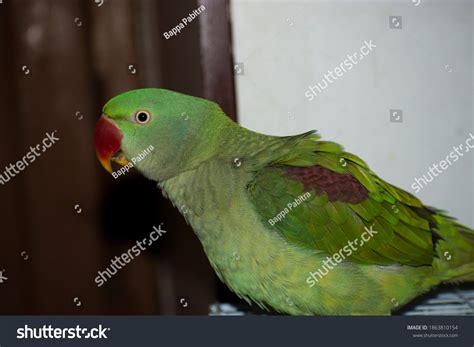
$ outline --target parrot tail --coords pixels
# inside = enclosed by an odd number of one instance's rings
[[[435,242],[436,258],[433,263],[433,265],[440,277],[441,282],[450,283],[457,283],[474,281],[474,230],[471,229],[459,223],[452,218],[445,215],[438,210],[434,218],[437,224],[434,231],[439,237]]]
[[[450,279],[444,281],[444,283],[449,283],[458,284],[464,282],[473,282],[474,280],[474,263],[470,263],[472,264],[466,264],[454,270],[450,273],[451,277]]]

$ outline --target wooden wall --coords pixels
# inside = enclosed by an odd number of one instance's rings
[[[0,269],[8,279],[0,285],[0,314],[206,314],[210,303],[216,301],[216,280],[197,239],[184,220],[161,195],[153,183],[134,173],[116,181],[101,168],[95,156],[93,141],[93,130],[103,104],[111,97],[126,90],[148,86],[166,88],[218,101],[228,114],[235,118],[235,109],[227,2],[219,0],[183,1],[137,0],[107,0],[100,6],[92,0],[4,0],[0,7],[0,173],[8,163],[19,160],[49,132],[56,131],[60,140],[26,169],[5,185],[0,185]],[[168,232],[155,246],[136,259],[99,289],[94,282],[97,273],[109,265],[110,259],[124,252],[161,222]],[[202,4],[207,6],[199,21],[190,24],[179,36],[166,40],[162,34],[178,24],[180,19]]]

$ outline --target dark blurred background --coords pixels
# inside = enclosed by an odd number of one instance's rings
[[[218,301],[238,301],[217,280],[195,236],[184,220],[152,183],[134,172],[116,180],[101,168],[95,156],[93,130],[104,103],[117,94],[134,88],[151,87],[165,88],[217,101],[228,115],[235,118],[234,86],[227,0],[172,1],[141,0],[4,0],[0,2],[0,84],[1,126],[0,169],[19,160],[49,132],[56,130],[59,141],[25,170],[0,188],[1,225],[0,238],[0,270],[7,279],[0,282],[0,314],[207,314],[211,303]],[[124,253],[161,223],[167,232],[152,246],[121,270],[99,289],[93,279],[109,265],[111,259]],[[202,4],[207,9],[179,34],[167,40],[163,35]]]

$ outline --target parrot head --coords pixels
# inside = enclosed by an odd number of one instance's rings
[[[112,174],[112,161],[123,166],[130,163],[146,176],[156,181],[160,181],[173,176],[182,171],[190,169],[212,155],[218,144],[218,135],[223,127],[232,123],[225,115],[218,105],[207,100],[186,95],[163,89],[148,88],[128,91],[113,98],[106,103],[102,110],[102,114],[97,123],[94,136],[97,156],[102,165],[108,172]]]

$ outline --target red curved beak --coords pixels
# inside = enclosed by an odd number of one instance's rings
[[[125,166],[129,161],[121,155],[117,155],[120,151],[121,147],[122,133],[115,123],[105,115],[102,115],[99,119],[96,125],[94,137],[97,157],[104,168],[110,173],[112,173],[112,167],[111,162],[113,161]]]

